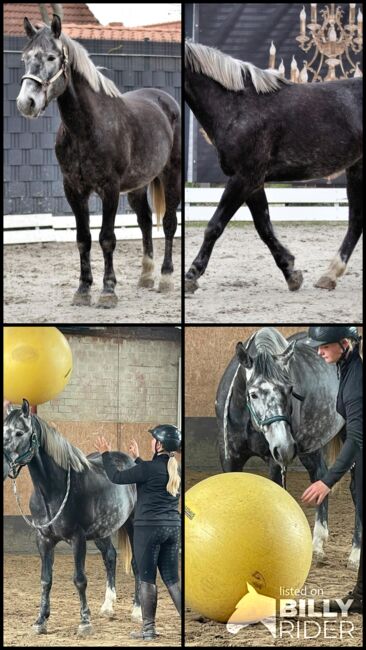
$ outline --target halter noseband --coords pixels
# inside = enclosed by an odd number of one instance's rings
[[[49,87],[53,83],[63,74],[67,80],[67,67],[69,59],[68,58],[68,53],[66,47],[62,45],[63,59],[62,64],[60,70],[52,77],[48,80],[43,80],[35,75],[29,74],[23,75],[21,79],[21,84],[24,79],[30,79],[37,82],[37,83],[41,84],[43,90],[45,94],[46,102],[47,100],[47,91]]]

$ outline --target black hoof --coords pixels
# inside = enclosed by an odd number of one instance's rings
[[[287,280],[289,291],[294,291],[298,290],[301,286],[303,282],[303,276],[301,271],[294,271],[289,277]]]
[[[105,293],[103,292],[100,296],[97,305],[98,308],[103,308],[108,309],[116,307],[118,301],[117,297],[115,293]]]
[[[91,295],[89,291],[87,292],[81,292],[77,291],[74,295],[72,302],[72,305],[81,306],[90,306],[91,302]]]

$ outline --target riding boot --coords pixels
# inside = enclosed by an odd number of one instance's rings
[[[180,586],[178,582],[176,582],[176,583],[168,585],[167,584],[167,588],[175,606],[180,616],[181,616],[181,593]]]
[[[345,604],[347,600],[352,599],[352,602],[349,608],[347,613],[363,613],[363,592],[362,569],[362,549],[361,551],[360,562],[358,572],[357,580],[355,585],[352,591],[348,592],[347,596],[341,599]],[[341,608],[336,600],[330,600],[329,605],[329,611],[334,612],[341,613]]]
[[[142,630],[139,632],[131,633],[131,638],[150,640],[155,639],[158,635],[155,629],[155,619],[157,604],[157,585],[141,581],[140,586],[140,597],[143,623]]]

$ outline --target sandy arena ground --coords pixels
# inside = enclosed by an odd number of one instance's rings
[[[73,295],[79,285],[79,254],[75,243],[46,243],[22,245],[8,245],[4,247],[4,320],[8,323],[83,323],[179,323],[181,319],[181,242],[178,237],[173,244],[174,284],[174,291],[169,293],[157,293],[157,286],[164,254],[164,239],[154,240],[154,250],[156,285],[154,289],[137,288],[138,281],[141,271],[142,249],[141,241],[118,241],[114,257],[114,268],[117,279],[116,294],[119,300],[117,307],[112,309],[98,309],[96,305],[101,291],[104,266],[102,252],[98,242],[93,242],[91,257],[92,270],[94,282],[92,286],[92,304],[88,307],[71,305]]]
[[[40,559],[38,555],[4,554],[4,646],[25,647],[50,647],[54,646],[67,647],[81,646],[88,647],[155,647],[181,647],[181,622],[164,584],[158,578],[158,604],[156,622],[157,632],[162,636],[151,642],[130,639],[130,632],[140,630],[141,624],[131,621],[132,602],[134,591],[134,581],[132,577],[125,575],[118,561],[116,583],[117,600],[115,606],[115,618],[111,620],[101,617],[99,611],[104,599],[106,581],[104,567],[101,554],[87,554],[86,563],[86,571],[88,580],[87,595],[93,629],[92,633],[86,637],[77,637],[77,630],[80,620],[79,610],[80,606],[79,596],[73,582],[73,559],[71,555],[56,555],[55,558],[51,596],[51,610],[47,634],[35,635],[31,628],[38,615],[41,589],[40,580]]]
[[[279,224],[273,224],[279,240],[295,255],[295,268],[303,271],[304,281],[299,291],[290,292],[281,272],[276,265],[267,247],[260,239],[251,222],[239,226],[234,224],[229,226],[214,247],[206,272],[198,281],[199,289],[185,300],[186,323],[264,323],[289,322],[298,324],[313,322],[362,322],[362,239],[358,244],[351,258],[345,275],[339,279],[336,289],[332,291],[317,288],[313,286],[326,269],[338,250],[346,231],[346,223]],[[186,227],[185,244],[185,271],[189,269],[202,244],[204,227]]]
[[[225,624],[213,622],[186,608],[185,625],[185,643],[187,647],[233,647],[333,647],[362,647],[362,615],[352,614],[347,620],[354,624],[353,639],[346,635],[341,640],[339,630],[339,617],[328,624],[328,638],[324,638],[323,618],[307,617],[308,635],[318,636],[314,638],[304,638],[304,630],[303,619],[291,619],[294,624],[293,637],[274,638],[263,624],[252,625],[243,629],[235,636],[227,631]],[[313,563],[305,585],[308,594],[311,589],[323,589],[324,598],[344,597],[354,586],[356,579],[356,572],[346,568],[346,560],[351,548],[354,519],[354,509],[349,490],[349,477],[340,485],[339,494],[330,496],[329,511],[329,538],[325,547],[327,558],[323,566],[317,566]],[[299,503],[299,498],[310,482],[306,472],[289,472],[287,484],[289,491]],[[207,474],[186,470],[185,490],[207,477]],[[312,530],[314,522],[314,508],[302,506]],[[298,635],[296,621],[300,621]],[[320,624],[321,634],[316,624]]]

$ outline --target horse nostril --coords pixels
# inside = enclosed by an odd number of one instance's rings
[[[29,106],[32,110],[35,106],[35,103],[33,99],[33,98],[30,97],[29,100]]]
[[[273,452],[274,457],[276,461],[279,461],[278,447],[274,447]]]

